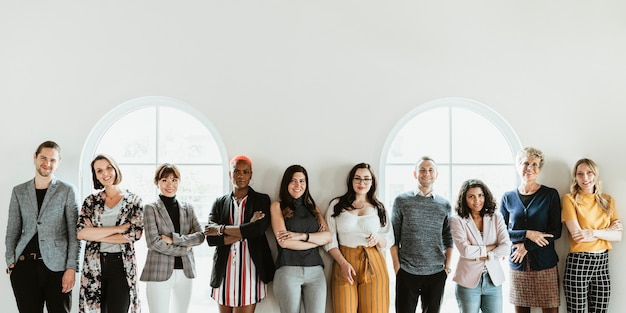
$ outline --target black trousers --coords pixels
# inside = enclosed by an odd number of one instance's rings
[[[130,288],[128,284],[124,267],[121,253],[101,253],[100,259],[102,271],[101,298],[102,299],[101,308],[101,313],[127,313],[130,305]]]
[[[439,313],[444,291],[447,274],[443,271],[430,275],[414,275],[400,269],[396,277],[396,313],[414,313],[421,296],[421,307],[423,313]]]
[[[19,313],[43,313],[44,303],[48,313],[69,313],[71,310],[71,291],[67,293],[62,293],[62,279],[64,272],[55,272],[48,269],[45,265],[42,259],[28,259],[17,262],[10,276],[11,283],[18,307]]]

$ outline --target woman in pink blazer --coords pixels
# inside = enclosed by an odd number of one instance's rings
[[[464,182],[459,193],[456,208],[457,215],[451,218],[450,225],[453,238],[460,255],[453,281],[457,282],[456,295],[460,313],[477,313],[481,310],[485,313],[502,312],[502,284],[505,279],[504,273],[499,261],[509,255],[511,244],[503,217],[496,210],[496,204],[492,193],[482,181],[475,179],[471,179]]]
[[[177,166],[169,163],[164,163],[157,167],[154,178],[154,183],[158,186],[160,194],[157,200],[144,206],[144,226],[148,252],[146,261],[140,280],[146,282],[146,292],[150,313],[186,313],[190,302],[192,284],[192,280],[196,275],[194,258],[192,247],[203,243],[205,237],[191,204],[177,199],[176,195],[181,174]]]

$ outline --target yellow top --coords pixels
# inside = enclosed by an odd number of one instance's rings
[[[562,206],[562,222],[577,220],[582,229],[589,229],[596,230],[608,228],[612,222],[619,219],[615,206],[614,200],[610,195],[602,194],[602,197],[606,199],[609,203],[609,209],[607,213],[596,201],[594,194],[579,194],[580,203],[576,203],[572,194],[568,193],[563,197]],[[593,252],[612,249],[611,242],[606,240],[598,239],[592,242],[582,242],[578,243],[574,241],[571,236],[568,236],[570,244],[569,252]]]

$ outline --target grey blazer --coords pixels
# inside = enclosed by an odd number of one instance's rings
[[[195,278],[196,274],[193,250],[187,248],[204,243],[205,236],[197,219],[192,205],[183,201],[178,201],[180,216],[180,233],[175,233],[174,225],[161,198],[144,206],[144,231],[148,249],[148,253],[145,264],[140,279],[142,281],[164,281],[169,279],[173,273],[175,257],[182,256],[184,274],[189,278]],[[162,234],[173,237],[174,244],[169,244],[160,238]]]
[[[11,196],[5,241],[6,247],[5,255],[7,266],[13,263],[17,263],[19,257],[30,240],[38,233],[39,244],[41,255],[46,266],[52,271],[63,271],[67,269],[78,270],[79,244],[76,235],[76,225],[78,213],[78,204],[74,186],[53,177],[52,181],[46,192],[39,214],[37,216],[37,200],[34,179],[14,187]]]

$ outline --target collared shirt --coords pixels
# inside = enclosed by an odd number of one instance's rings
[[[434,199],[435,198],[435,194],[433,190],[431,190],[431,192],[427,194],[425,194],[420,190],[422,189],[416,188],[418,189],[414,190],[414,195],[417,196],[429,197]]]

